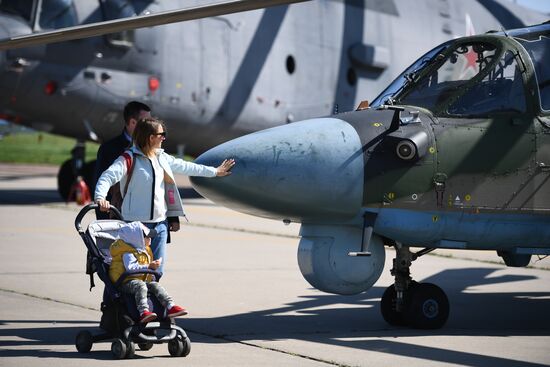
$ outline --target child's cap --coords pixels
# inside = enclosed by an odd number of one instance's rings
[[[144,237],[149,238],[153,238],[157,235],[157,231],[154,229],[150,229],[144,225],[143,224],[141,225],[144,236]]]
[[[154,229],[150,229],[149,231],[148,229],[148,233],[144,233],[144,236],[148,238],[152,238],[156,237],[157,233],[158,232]]]

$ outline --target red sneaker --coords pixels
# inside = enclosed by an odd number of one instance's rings
[[[168,312],[168,317],[171,318],[177,317],[179,316],[183,316],[187,314],[189,314],[188,313],[185,308],[181,307],[177,305],[173,305]]]
[[[157,314],[149,311],[148,310],[144,310],[140,316],[140,322],[142,323],[146,323],[154,320],[157,318]]]

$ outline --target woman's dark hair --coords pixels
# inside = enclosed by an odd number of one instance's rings
[[[165,125],[163,121],[157,118],[153,117],[139,119],[137,123],[133,133],[133,139],[134,143],[144,154],[148,156],[151,151],[150,144],[150,136],[157,133],[159,126],[162,126],[164,131],[166,131]]]

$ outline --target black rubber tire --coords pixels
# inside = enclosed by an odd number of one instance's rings
[[[147,351],[151,349],[153,349],[152,348],[154,344],[149,342],[145,343],[139,343],[138,346],[141,351]]]
[[[127,351],[126,343],[122,340],[117,338],[116,340],[115,338],[111,345],[111,351],[115,359],[123,359],[126,357]]]
[[[74,182],[76,178],[73,173],[71,164],[71,160],[66,160],[60,167],[57,177],[57,188],[60,195],[64,201],[67,201],[71,187]]]
[[[168,350],[171,356],[176,357],[186,357],[190,353],[191,349],[191,343],[189,338],[182,335],[180,333],[172,340],[168,342]]]
[[[419,329],[438,329],[444,326],[448,318],[450,310],[449,301],[444,291],[439,287],[434,284],[428,283],[421,283],[410,289],[407,305],[403,313],[404,320],[408,326]]]
[[[381,302],[381,309],[382,315],[385,321],[389,324],[393,326],[405,326],[408,324],[404,319],[403,312],[397,312],[395,308],[396,308],[396,296],[395,285],[391,284],[385,291],[382,297]],[[408,288],[404,295],[405,299],[405,306],[406,308],[409,301],[409,295],[412,290],[420,284],[412,279],[409,284]]]
[[[87,353],[91,351],[93,344],[93,338],[92,334],[88,331],[87,330],[83,330],[78,333],[75,339],[75,344],[76,348],[79,353]]]
[[[76,177],[73,173],[72,165],[71,160],[66,160],[60,167],[57,177],[57,185],[58,191],[63,200],[67,201],[70,191],[71,187],[75,181]],[[92,198],[95,188],[95,172],[96,160],[84,164],[81,170],[82,176],[88,187],[90,191]]]
[[[170,355],[174,357],[180,357],[183,351],[183,341],[177,337],[168,342],[168,350]]]
[[[84,164],[82,171],[83,178],[87,185],[90,191],[91,196],[93,197],[95,189],[95,176],[96,160],[94,160]]]
[[[386,289],[381,299],[381,304],[380,304],[382,316],[387,323],[393,326],[404,326],[405,322],[403,318],[403,312],[397,312],[395,308],[396,294],[394,283],[388,287]]]
[[[183,343],[183,351],[181,355],[183,357],[184,357],[188,356],[191,350],[191,342],[189,338],[184,338]]]
[[[124,358],[126,359],[130,359],[134,358],[135,354],[135,343],[134,343],[131,341],[126,341],[126,353]]]

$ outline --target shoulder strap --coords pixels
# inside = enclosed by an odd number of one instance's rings
[[[129,172],[132,165],[132,156],[131,151],[127,150],[126,151],[122,153],[122,155],[125,159],[126,165],[128,172]]]
[[[124,189],[122,193],[122,197],[124,198],[127,192],[128,187],[132,176],[134,167],[133,162],[131,151],[127,150],[122,155],[125,159],[127,170],[127,178]]]

